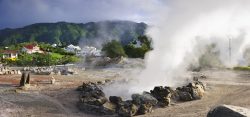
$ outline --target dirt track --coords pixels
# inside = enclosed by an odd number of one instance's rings
[[[66,76],[62,77],[56,76],[57,84],[53,85],[49,84],[50,76],[33,76],[32,83],[33,84],[30,89],[26,91],[20,90],[16,90],[16,87],[20,78],[18,75],[14,76],[0,76],[0,116],[8,117],[31,116],[47,116],[60,117],[64,116],[77,117],[79,116],[94,117],[94,115],[89,115],[81,112],[76,108],[76,104],[78,100],[78,92],[75,91],[75,88],[80,85],[84,81],[91,81],[101,80],[98,78],[94,78],[100,76],[104,74],[108,74],[108,76],[102,76],[101,81],[107,78],[116,77],[120,75],[115,73],[117,72],[107,71],[85,71],[84,73],[74,78],[69,78],[72,76]],[[204,117],[210,108],[219,104],[228,104],[250,108],[250,72],[238,72],[226,70],[226,71],[211,70],[203,72],[209,77],[203,80],[207,85],[207,90],[204,98],[200,100],[185,102],[174,104],[170,107],[162,108],[155,109],[154,112],[143,116],[153,116],[176,117]]]

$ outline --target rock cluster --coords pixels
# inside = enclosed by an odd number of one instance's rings
[[[78,91],[81,91],[80,100],[79,104],[78,102],[78,107],[85,112],[104,115],[118,114],[120,116],[126,117],[130,117],[136,115],[140,115],[152,112],[153,107],[165,107],[170,105],[171,99],[175,99],[177,101],[188,101],[197,99],[201,99],[205,90],[205,88],[201,81],[195,81],[191,83],[190,83],[186,86],[180,87],[175,90],[174,90],[169,87],[158,86],[154,87],[154,89],[149,92],[144,92],[141,94],[132,94],[131,96],[132,100],[123,100],[121,97],[117,96],[111,96],[107,99],[101,88],[96,84],[98,83],[83,83],[83,85],[78,88]]]
[[[49,74],[54,75],[72,75],[77,74],[76,70],[71,69],[66,67],[54,67],[48,66],[50,67],[24,67],[24,69],[22,70],[27,71],[32,71],[30,72],[34,74],[45,75],[51,75]]]
[[[7,67],[0,67],[0,75],[10,75],[17,74],[21,74],[21,71],[19,70],[12,70]]]
[[[152,90],[150,91],[153,96],[158,100],[158,105],[164,107],[169,105],[170,104],[170,100],[173,90],[169,87],[158,86],[156,87]]]
[[[214,108],[213,108],[208,112],[207,117],[249,117],[250,115],[250,110],[246,108],[236,106],[228,105],[220,105],[218,106]]]
[[[85,112],[89,113],[102,114],[108,115],[116,113],[115,112],[116,106],[108,101],[108,100],[105,96],[105,95],[100,87],[94,83],[83,83],[83,85],[77,89],[79,90],[77,91],[81,91],[80,98],[80,102],[78,103],[78,107]]]
[[[205,87],[203,83],[199,81],[195,81],[191,83],[190,82],[187,86],[179,87],[177,88],[175,92],[175,97],[177,100],[184,101],[189,101],[193,100],[200,99],[203,97],[205,91]]]

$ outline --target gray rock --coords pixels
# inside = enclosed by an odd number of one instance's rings
[[[119,106],[118,111],[118,115],[124,117],[130,117],[134,116],[137,112],[138,111],[138,107],[134,104],[133,105],[132,101],[129,100],[124,102]]]
[[[182,101],[189,101],[193,100],[193,99],[192,95],[188,92],[184,91],[178,91],[179,100]]]
[[[82,103],[86,103],[92,105],[100,106],[107,102],[107,101],[106,97],[101,97],[101,96],[97,98],[95,97],[91,94],[88,96],[83,97],[82,95],[81,101]]]
[[[138,111],[137,112],[138,115],[146,114],[147,113],[151,113],[152,111],[153,105],[150,103],[144,103],[146,104],[141,104],[139,107]]]
[[[148,113],[152,112],[153,105],[154,106],[156,106],[158,102],[159,101],[148,92],[143,92],[143,94],[139,95],[141,94],[134,94],[131,96],[132,98],[133,103],[139,107],[137,113],[139,115]]]
[[[18,69],[17,74],[21,74],[21,71],[19,70]]]
[[[192,95],[193,99],[201,99],[203,97],[204,93],[205,92],[203,87],[202,86],[198,84],[199,85],[194,85],[196,86],[192,88]]]
[[[78,104],[79,107],[82,111],[91,113],[100,114],[111,114],[115,112],[116,108],[114,104],[107,102],[108,101],[100,87],[93,83],[83,83],[83,85],[77,88],[79,89],[76,90],[81,91],[80,98],[80,102]]]
[[[117,105],[120,105],[123,101],[121,97],[117,96],[110,96],[109,99],[109,101]]]
[[[179,97],[177,98],[181,101],[189,101],[193,100],[200,99],[203,97],[205,91],[205,87],[202,82],[198,81],[194,81],[194,82],[188,84],[187,86],[179,87],[176,89],[177,94]]]
[[[139,105],[142,104],[146,104],[146,103],[150,104],[154,106],[157,105],[158,101],[155,97],[154,97],[148,92],[143,92],[143,94],[139,95],[141,94],[132,94],[132,96],[131,96],[134,103]]]
[[[207,117],[250,117],[250,110],[246,108],[236,106],[228,105],[222,105],[218,106],[212,109],[208,112]]]
[[[150,91],[151,95],[157,99],[158,100],[158,104],[159,106],[163,106],[164,107],[169,105],[170,103],[170,99],[173,91],[170,87],[166,87],[158,86],[156,87],[152,90]]]
[[[100,111],[102,112],[99,112],[105,115],[111,115],[116,113],[117,104],[116,106],[115,104],[108,102],[107,102],[103,104],[100,109],[102,109]]]
[[[85,103],[80,102],[79,104],[78,102],[78,108],[83,111],[87,113],[94,113],[92,114],[96,113],[94,114],[99,114],[100,110],[100,106],[93,105]]]
[[[26,71],[22,73],[21,79],[19,85],[20,87],[24,86],[28,84],[30,84],[30,72],[29,72]]]

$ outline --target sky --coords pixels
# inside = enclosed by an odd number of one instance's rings
[[[0,0],[0,29],[7,28],[16,28],[35,23],[54,22],[64,21],[69,22],[80,23],[84,23],[92,21],[115,20],[129,20],[139,22],[149,22],[151,18],[151,14],[152,14],[155,8],[162,6],[162,0]]]

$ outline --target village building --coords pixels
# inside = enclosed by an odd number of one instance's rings
[[[52,44],[51,46],[55,48],[56,46],[57,48],[57,44]]]
[[[92,46],[86,46],[84,47],[83,47],[81,52],[83,56],[96,56],[94,57],[102,56],[101,52],[102,51]]]
[[[36,44],[31,44],[27,45],[22,48],[22,52],[24,52],[29,54],[36,53],[44,53],[41,49],[40,51],[40,47]]]
[[[80,55],[81,49],[79,46],[75,46],[71,44],[69,45],[64,49],[68,52],[71,52],[77,54],[75,55]]]
[[[18,58],[18,51],[14,50],[4,50],[0,51],[1,55],[2,53],[2,58],[5,59],[11,59]]]

